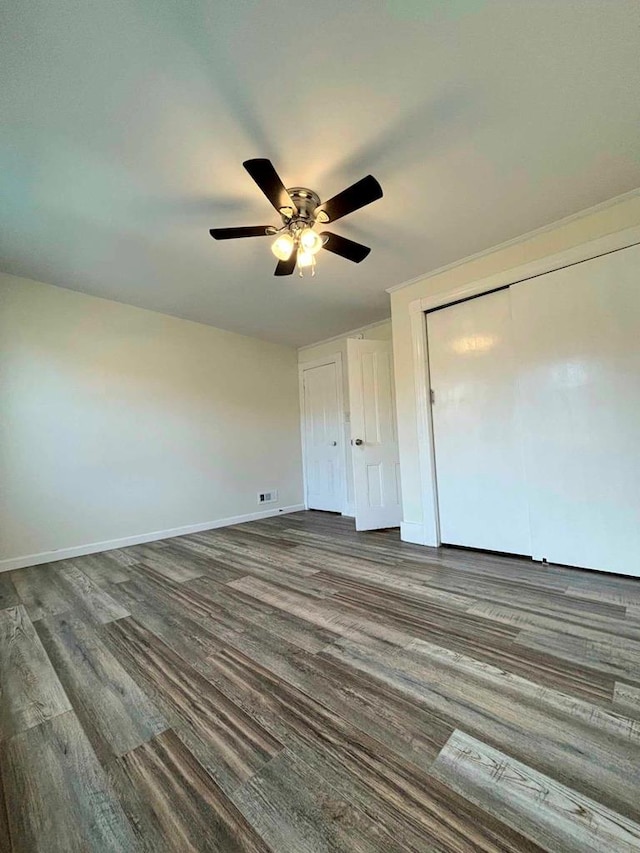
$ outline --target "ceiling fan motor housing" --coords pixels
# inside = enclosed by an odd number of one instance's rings
[[[317,193],[307,188],[301,187],[294,187],[292,188],[287,188],[287,192],[290,196],[298,211],[294,218],[302,220],[307,224],[312,225],[315,220],[314,214],[316,209],[320,204],[320,199]],[[280,210],[285,225],[291,220],[293,212],[292,208],[283,207]]]

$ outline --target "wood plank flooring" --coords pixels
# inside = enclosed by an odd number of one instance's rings
[[[640,580],[455,549],[429,549],[400,542],[397,530],[355,534],[351,519],[310,511],[0,574],[0,850],[57,853],[96,851],[319,853],[323,851],[361,851],[365,853],[520,851],[624,853],[640,850]]]

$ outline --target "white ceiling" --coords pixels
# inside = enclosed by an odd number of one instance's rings
[[[370,0],[31,0],[6,4],[0,50],[2,129],[0,137],[0,267],[5,271],[275,341],[301,345],[389,316],[386,288],[631,189],[640,184],[640,4],[635,0]],[[338,233],[372,246],[371,256],[358,266],[322,251],[316,278],[274,278],[268,238],[216,243],[208,235],[209,227],[275,223],[276,215],[242,167],[243,159],[270,157],[287,185],[309,185],[325,199],[371,171],[382,184],[386,197],[331,227]]]

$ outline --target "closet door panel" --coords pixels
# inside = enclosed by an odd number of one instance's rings
[[[635,246],[510,287],[515,340],[520,364],[519,376],[533,556],[555,562],[640,576],[640,247]]]
[[[517,366],[514,355],[509,291],[503,290],[430,313],[427,318],[430,380],[434,395],[433,412],[438,498],[442,543],[530,555],[528,517],[518,421]]]

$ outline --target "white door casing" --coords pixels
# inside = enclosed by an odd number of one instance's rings
[[[342,368],[340,356],[335,356],[332,361],[300,365],[302,414],[302,431],[305,489],[305,501],[308,508],[329,511],[340,512],[344,509],[345,496],[344,457],[342,383]]]
[[[428,313],[427,317],[430,381],[433,396],[432,409],[441,539],[442,543],[521,554],[531,554],[526,488],[519,417],[518,368],[515,357],[509,291],[502,290]]]
[[[399,460],[395,402],[392,345],[390,341],[347,339],[352,455],[354,485],[356,530],[366,530],[399,526],[402,518]]]
[[[400,403],[399,419],[404,427],[404,465],[412,469],[408,484],[404,483],[403,506],[404,520],[401,526],[402,540],[435,547],[440,544],[439,521],[434,452],[432,415],[428,392],[428,370],[426,312],[465,299],[494,291],[498,288],[542,276],[550,272],[632,246],[640,243],[640,226],[635,225],[563,249],[552,255],[545,255],[480,279],[474,280],[454,289],[439,290],[411,300],[404,308],[399,308],[399,323],[408,322],[411,345],[410,356],[395,367],[403,373],[407,388],[413,387],[414,395],[412,400],[403,399]],[[399,347],[404,343],[400,334]]]

